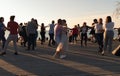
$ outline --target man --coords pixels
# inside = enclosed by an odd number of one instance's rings
[[[35,37],[36,39],[35,35],[37,30],[37,24],[36,24],[34,19],[32,18],[30,22],[28,22],[27,29],[28,41],[28,45],[27,50],[30,50],[31,44],[32,46],[32,50],[35,50]]]
[[[53,23],[48,26],[50,26],[49,33],[49,37],[50,37],[48,46],[51,46],[51,42],[52,40],[52,44],[55,45],[54,34],[54,29],[55,25],[53,20],[52,22]]]
[[[19,26],[17,22],[14,21],[15,16],[10,16],[10,20],[7,25],[7,30],[11,32],[10,33],[6,41],[5,46],[2,53],[0,55],[5,55],[6,54],[6,50],[8,45],[10,41],[13,41],[15,52],[15,53],[13,54],[18,55],[17,48],[17,44],[16,44],[18,37]]]

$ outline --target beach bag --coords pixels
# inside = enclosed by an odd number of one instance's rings
[[[117,48],[112,51],[112,54],[118,56],[120,56],[120,44]]]

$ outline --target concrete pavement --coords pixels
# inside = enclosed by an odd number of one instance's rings
[[[73,45],[73,44],[69,46],[69,51],[67,51],[67,57],[64,59],[57,58],[53,58],[52,55],[53,55],[55,51],[55,47],[48,47],[47,44],[41,45],[38,41],[38,45],[36,50],[34,51],[26,51],[25,48],[19,45],[18,50],[19,48],[19,55],[17,55],[17,56],[13,54],[14,50],[12,46],[11,47],[12,43],[8,48],[7,53],[5,56],[0,56],[0,76],[120,76],[120,58],[112,55],[110,54],[106,54],[105,56],[101,56],[101,55],[97,53],[97,44],[89,42],[88,46],[86,47],[80,47],[79,43]],[[114,48],[117,46],[115,43]]]

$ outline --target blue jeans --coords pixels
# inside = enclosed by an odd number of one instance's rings
[[[49,45],[51,45],[51,40],[52,42],[52,44],[55,45],[54,34],[55,33],[49,33],[49,37],[50,37],[49,41]]]
[[[102,51],[103,49],[103,33],[96,33],[96,39],[99,46],[99,51]]]
[[[108,47],[108,51],[111,52],[112,50],[112,43],[114,35],[114,32],[112,31],[105,31],[104,36],[104,50],[107,50],[107,45]]]
[[[83,39],[85,42],[85,46],[87,46],[87,33],[81,33],[81,46],[83,46]]]
[[[0,35],[0,40],[2,40],[2,50],[4,48],[6,40],[5,35],[4,37],[5,33],[3,32],[1,32]]]

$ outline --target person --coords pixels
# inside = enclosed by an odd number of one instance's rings
[[[98,20],[96,19],[93,20],[94,25],[93,25],[95,30],[95,26],[97,26],[98,25]],[[95,34],[95,43],[97,42],[96,34]],[[95,33],[97,33],[95,32]]]
[[[73,39],[72,37],[73,40],[72,40],[75,45],[77,43],[78,31],[77,25],[74,25],[74,28],[72,29],[73,33],[72,31],[73,35]]]
[[[24,42],[23,40],[23,46],[26,47],[26,44],[28,40],[27,33],[27,23],[24,23],[24,26],[22,28],[23,35],[22,33],[23,37]]]
[[[102,21],[103,21],[101,17],[98,22],[98,24],[97,22],[94,28],[95,28],[95,33],[97,42],[99,46],[99,48],[98,52],[100,52],[101,53],[103,49],[103,25]]]
[[[34,41],[35,39],[35,49],[37,47],[37,43],[38,31],[36,30],[35,36]],[[38,24],[39,26],[37,19],[33,20],[35,21],[36,29],[38,29]]]
[[[118,29],[118,39],[120,43],[120,26]]]
[[[41,37],[41,43],[42,45],[45,41],[45,37],[46,31],[45,27],[46,28],[44,25],[44,23],[41,24],[41,29],[40,33]]]
[[[19,34],[20,38],[19,36],[20,42],[20,44],[23,45],[23,35],[24,33],[22,29],[23,25],[23,23],[20,23],[19,27],[20,29],[19,30]]]
[[[85,40],[85,44],[84,42],[85,46],[87,46],[87,35],[88,29],[91,27],[87,26],[87,24],[88,23],[84,22],[82,27],[81,28],[81,46],[83,46],[83,40]]]
[[[114,35],[114,30],[113,32],[114,28],[114,22],[112,22],[111,16],[107,16],[106,19],[106,23],[104,27],[104,48],[102,52],[102,54],[103,56],[105,51],[106,51],[108,45],[108,52],[110,53],[112,50],[112,43]]]
[[[73,42],[72,41],[73,34],[71,29],[69,32],[69,36],[68,34],[69,38],[69,43]]]
[[[18,50],[17,52],[18,48],[17,50],[17,44],[16,44],[18,37],[19,27],[18,23],[14,21],[15,17],[14,15],[12,16],[10,16],[10,20],[7,25],[7,30],[11,31],[10,32],[10,33],[6,41],[5,46],[2,53],[0,55],[5,55],[6,54],[6,50],[8,45],[10,41],[13,41],[15,52],[15,53],[13,54],[18,55]]]
[[[77,39],[78,39],[80,40],[81,36],[80,38],[81,33],[80,35],[80,30],[81,28],[79,23],[77,26],[78,30],[78,34]]]
[[[5,26],[3,22],[4,22],[4,18],[2,17],[0,17],[0,40],[2,40],[2,50],[4,48],[6,40],[5,35],[6,26]]]
[[[55,40],[57,44],[56,52],[54,53],[53,57],[59,56],[58,55],[60,52],[61,48],[59,48],[59,43],[61,42],[61,38],[62,26],[62,20],[60,19],[58,19],[56,26],[55,24],[54,32],[55,36]]]
[[[94,23],[92,23],[92,26],[89,34],[91,35],[91,42],[95,42],[95,31],[94,26],[95,28]]]
[[[54,25],[55,21],[52,21],[52,24],[48,25],[50,26],[49,31],[49,37],[50,37],[49,41],[48,46],[50,46],[52,45],[50,44],[55,45],[54,35],[54,31],[55,23]],[[52,40],[52,44],[51,42]]]
[[[68,39],[67,35],[68,31],[67,33],[67,27],[66,20],[62,20],[62,26],[61,37],[61,41],[58,46],[62,49],[60,49],[61,54],[60,57],[61,59],[66,57],[67,56],[65,52],[68,51]]]
[[[28,21],[27,30],[28,41],[28,45],[27,50],[30,50],[31,48],[30,48],[32,44],[32,49],[33,50],[35,50],[35,36],[37,28],[37,26],[33,17],[29,23]]]

